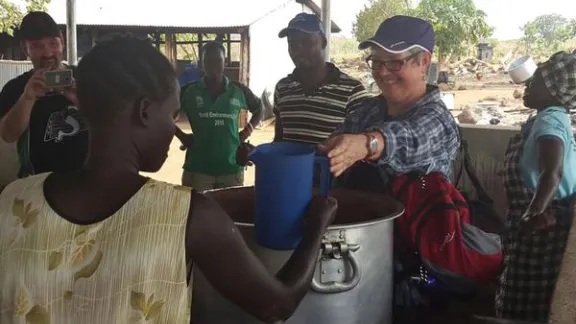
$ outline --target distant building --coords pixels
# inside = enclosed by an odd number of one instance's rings
[[[481,41],[477,46],[477,59],[483,61],[490,61],[493,57],[493,51],[494,47],[484,41]]]

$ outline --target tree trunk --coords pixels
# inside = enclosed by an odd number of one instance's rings
[[[447,71],[448,66],[447,65],[447,55],[440,49],[438,49],[438,63],[439,71]]]

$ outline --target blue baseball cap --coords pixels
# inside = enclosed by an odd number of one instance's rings
[[[303,13],[299,13],[289,22],[288,27],[281,30],[279,34],[279,38],[283,38],[287,36],[289,31],[298,31],[310,34],[317,34],[325,36],[325,33],[323,25],[320,19],[314,14]]]
[[[435,36],[433,28],[430,23],[419,18],[407,16],[398,15],[387,19],[380,25],[375,35],[369,39],[359,44],[359,49],[363,50],[373,46],[377,46],[391,53],[400,54],[415,48],[419,48],[432,53],[434,48],[435,40]]]

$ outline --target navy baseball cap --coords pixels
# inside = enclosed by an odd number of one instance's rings
[[[281,30],[278,36],[282,38],[287,36],[289,31],[299,31],[310,34],[319,34],[325,37],[325,33],[323,25],[320,19],[314,14],[303,13],[299,13],[290,21],[287,27]]]
[[[21,40],[35,40],[44,38],[57,37],[61,34],[57,24],[51,16],[45,12],[33,11],[24,16],[15,36]]]
[[[419,48],[432,53],[434,48],[435,40],[435,36],[432,25],[426,21],[419,18],[407,16],[398,15],[387,19],[380,25],[375,35],[369,39],[359,44],[359,49],[363,50],[375,45],[391,53],[397,54],[405,52],[415,48]]]

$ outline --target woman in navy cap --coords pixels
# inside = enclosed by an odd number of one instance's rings
[[[344,123],[319,149],[327,154],[331,162],[331,170],[340,184],[349,188],[381,192],[387,187],[389,178],[414,171],[427,173],[440,172],[448,177],[451,172],[451,163],[455,159],[459,146],[458,126],[442,100],[439,88],[426,84],[428,68],[430,64],[435,41],[434,31],[429,23],[421,19],[407,16],[393,16],[382,23],[374,36],[360,44],[360,49],[368,49],[370,54],[366,61],[372,72],[373,77],[381,91],[381,95],[364,102],[362,106],[346,118]]]

